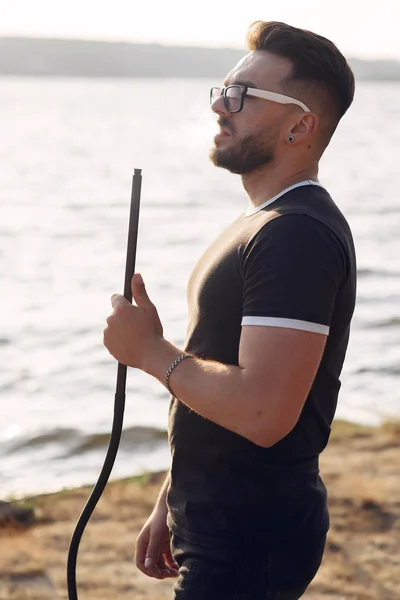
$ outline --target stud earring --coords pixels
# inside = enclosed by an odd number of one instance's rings
[[[292,135],[290,135],[286,138],[288,143],[294,143],[295,139],[296,138]]]

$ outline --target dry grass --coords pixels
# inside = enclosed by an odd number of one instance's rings
[[[400,423],[386,423],[379,428],[361,427],[339,421],[335,426],[331,442],[321,458],[321,472],[329,492],[331,527],[323,563],[317,577],[303,598],[311,600],[400,600],[400,496],[399,457]],[[86,531],[81,544],[77,571],[80,599],[85,600],[168,600],[171,596],[171,582],[152,580],[139,573],[133,566],[133,546],[137,533],[153,506],[163,475],[159,474],[109,484]],[[35,526],[24,530],[4,529],[0,531],[0,600],[67,600],[65,580],[65,566],[70,537],[77,519],[90,491],[85,488],[29,499],[30,504],[34,506],[40,521]]]

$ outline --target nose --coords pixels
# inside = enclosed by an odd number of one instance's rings
[[[227,115],[231,114],[226,110],[226,109],[223,96],[219,96],[210,106],[212,111],[220,115],[222,114]]]

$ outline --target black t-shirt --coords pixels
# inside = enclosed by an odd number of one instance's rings
[[[307,182],[297,187],[291,188],[259,210],[243,214],[206,250],[193,271],[188,286],[189,321],[185,350],[199,357],[237,366],[241,326],[260,325],[286,327],[318,332],[328,336],[321,363],[297,424],[289,434],[270,448],[263,448],[243,437],[204,418],[176,399],[171,400],[169,418],[169,437],[172,455],[171,482],[168,497],[170,528],[181,537],[214,544],[217,539],[233,539],[250,531],[267,539],[284,539],[305,532],[325,533],[329,526],[325,488],[319,476],[318,456],[327,444],[340,386],[339,378],[347,348],[351,318],[354,310],[356,286],[356,260],[351,232],[346,220],[324,188]]]

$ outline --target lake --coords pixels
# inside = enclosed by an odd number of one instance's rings
[[[167,338],[181,347],[185,334],[187,318],[185,288],[192,267],[209,242],[249,205],[238,177],[216,168],[208,161],[208,152],[217,127],[208,105],[209,86],[221,83],[207,80],[157,80],[0,78],[0,271],[2,288],[0,330],[0,497],[47,491],[96,481],[105,455],[112,418],[117,364],[102,345],[102,333],[110,308],[110,295],[123,289],[131,181],[134,168],[143,168],[143,178],[137,268],[144,276],[150,296],[158,308]],[[355,102],[345,116],[321,162],[320,179],[348,219],[355,238],[359,268],[358,297],[337,412],[338,417],[371,424],[400,415],[400,205],[398,192],[400,123],[400,84],[396,83],[358,83]],[[124,432],[113,478],[167,467],[170,459],[165,435],[169,395],[155,379],[129,369]]]

